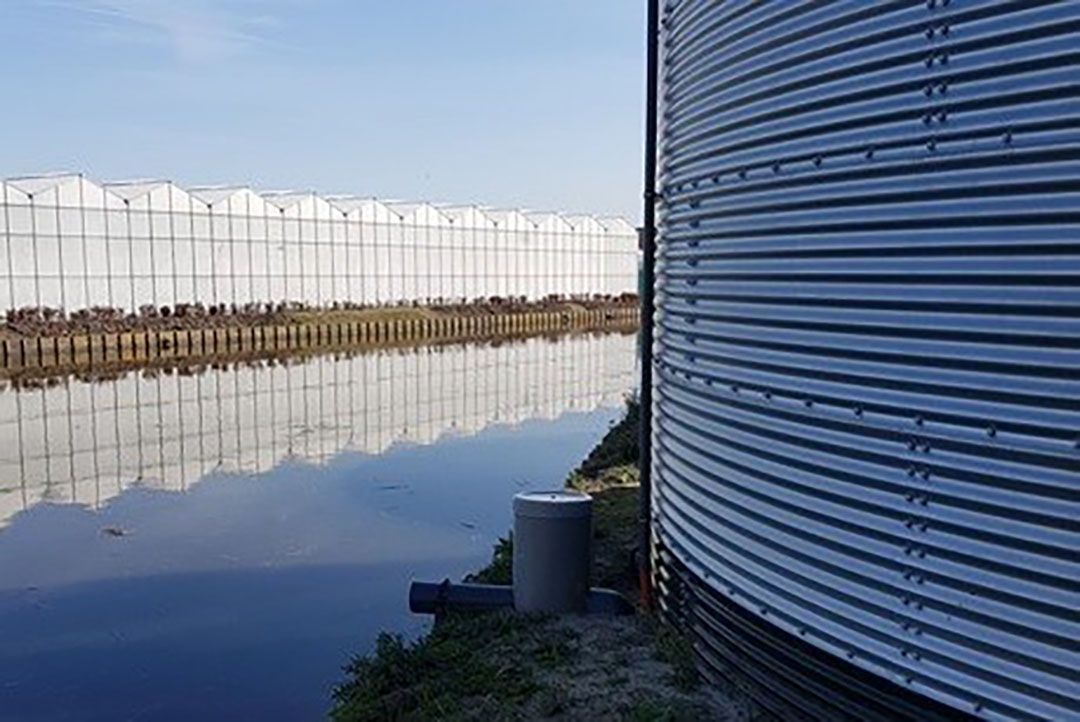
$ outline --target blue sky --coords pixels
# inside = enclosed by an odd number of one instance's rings
[[[250,183],[262,188],[294,188],[404,198],[638,215],[643,85],[643,2],[619,0],[4,0],[0,4],[0,61],[4,70],[4,108],[0,115],[0,176],[59,170],[83,171],[95,179],[166,178],[187,184]]]

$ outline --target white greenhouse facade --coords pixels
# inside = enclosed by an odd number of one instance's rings
[[[183,188],[165,180],[97,184],[78,174],[10,178],[0,183],[0,309],[43,307],[70,311],[97,306],[135,311],[143,306],[174,306],[179,304],[236,305],[294,302],[313,307],[349,304],[374,305],[472,300],[494,296],[539,299],[554,294],[571,297],[634,293],[637,287],[638,257],[636,230],[625,220],[467,206],[442,206],[300,192],[258,192],[246,187]]]

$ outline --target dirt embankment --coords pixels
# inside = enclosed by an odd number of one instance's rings
[[[568,312],[637,306],[637,297],[631,293],[617,296],[597,295],[586,298],[568,298],[554,295],[540,300],[494,297],[465,302],[407,303],[372,305],[336,303],[317,308],[303,303],[199,304],[179,304],[175,306],[142,306],[136,314],[112,307],[97,307],[70,312],[55,308],[32,306],[8,310],[0,327],[0,337],[47,337],[89,334],[230,328],[297,324],[371,322],[475,316],[535,312]]]

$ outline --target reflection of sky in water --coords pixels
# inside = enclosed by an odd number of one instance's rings
[[[505,416],[474,435],[451,434],[432,444],[399,443],[380,454],[340,453],[317,463],[292,458],[258,475],[216,470],[180,494],[137,486],[112,496],[96,510],[81,504],[29,504],[0,533],[0,720],[104,719],[320,719],[329,703],[329,690],[351,653],[367,649],[381,628],[415,634],[426,620],[408,615],[404,598],[410,578],[458,577],[487,561],[493,542],[511,525],[510,498],[517,490],[558,484],[618,414],[617,393],[588,392],[555,420],[529,418],[501,401],[493,405]],[[570,397],[588,391],[585,369]],[[632,346],[611,348],[598,354],[632,353]],[[102,533],[109,527],[126,531],[123,537]]]
[[[132,484],[180,491],[216,470],[262,472],[291,457],[321,462],[346,449],[376,454],[399,442],[428,443],[446,434],[471,434],[493,423],[512,423],[531,418],[553,418],[565,412],[617,403],[634,378],[634,335],[609,334],[568,337],[554,342],[540,338],[498,345],[463,345],[366,354],[347,358],[319,357],[289,366],[244,366],[192,375],[130,374],[116,381],[91,384],[68,379],[50,388],[0,391],[0,528],[20,511],[43,501],[101,506]]]

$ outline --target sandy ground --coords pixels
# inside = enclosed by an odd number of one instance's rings
[[[750,719],[749,707],[744,701],[726,697],[704,685],[681,689],[673,666],[658,658],[654,632],[642,617],[593,617],[571,616],[542,621],[540,633],[549,640],[555,639],[564,641],[567,657],[565,663],[535,672],[542,689],[518,710],[507,710],[510,719],[593,720],[702,720],[741,721]],[[485,715],[480,713],[473,719],[482,719]]]

